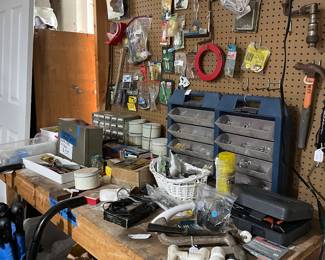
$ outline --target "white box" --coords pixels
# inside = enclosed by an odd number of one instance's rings
[[[74,171],[68,172],[69,173],[60,174],[52,170],[45,166],[41,165],[45,163],[41,160],[41,157],[46,155],[48,156],[52,156],[56,159],[58,159],[64,164],[75,165],[79,165],[75,163],[57,156],[47,153],[49,154],[42,154],[40,155],[23,158],[23,162],[26,168],[35,172],[47,178],[48,178],[57,183],[62,184],[70,182],[74,182]]]

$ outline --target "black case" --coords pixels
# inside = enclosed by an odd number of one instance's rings
[[[147,200],[143,200],[138,197],[133,198],[128,198],[117,201],[112,203],[108,208],[104,210],[104,219],[108,221],[119,225],[125,228],[128,228],[136,224],[147,217],[153,212],[157,209],[157,205],[152,202]]]
[[[311,229],[313,210],[312,206],[306,203],[249,185],[235,185],[234,192],[238,197],[234,205],[232,212],[232,218],[238,229],[250,231],[253,235],[261,236],[273,242],[287,246],[295,240],[306,233]],[[276,219],[286,221],[287,227],[284,233],[272,229],[260,220],[266,216],[270,216]]]

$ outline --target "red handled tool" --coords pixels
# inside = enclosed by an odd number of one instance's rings
[[[314,64],[306,64],[298,63],[293,67],[298,70],[303,70],[306,75],[304,79],[304,84],[305,82],[306,87],[303,106],[300,117],[299,128],[298,138],[298,142],[297,146],[301,149],[304,149],[306,145],[310,122],[311,117],[312,113],[312,107],[313,101],[314,91],[316,84],[316,79],[317,75],[320,75],[322,79],[325,79],[325,70],[321,66]]]

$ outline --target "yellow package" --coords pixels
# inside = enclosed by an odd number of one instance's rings
[[[248,47],[247,46],[245,57],[242,66],[242,70],[250,70],[257,73],[262,72],[266,66],[267,63],[271,53],[267,48],[256,48],[255,43],[251,42]]]

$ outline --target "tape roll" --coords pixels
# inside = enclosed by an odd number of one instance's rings
[[[224,57],[222,49],[218,46],[212,43],[207,43],[209,44],[202,45],[199,49],[195,57],[194,65],[198,75],[202,80],[207,81],[211,81],[215,79],[221,74],[225,61],[224,62]],[[201,65],[203,55],[208,51],[213,53],[215,57],[215,67],[213,71],[213,72],[207,74],[202,70]]]

